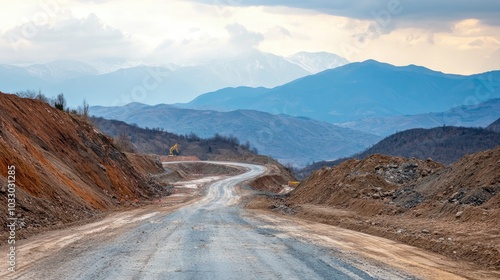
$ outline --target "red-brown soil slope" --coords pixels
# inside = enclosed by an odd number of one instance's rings
[[[369,212],[380,211],[395,194],[400,189],[411,186],[444,168],[443,165],[430,160],[426,161],[415,159],[410,160],[398,157],[393,157],[382,155],[373,155],[363,160],[348,160],[333,168],[324,168],[315,172],[307,179],[291,194],[290,203],[310,203],[354,208],[360,210],[364,208]],[[365,199],[370,204],[364,203]]]
[[[471,261],[480,266],[500,270],[500,180],[500,147],[490,150],[466,156],[448,167],[430,160],[426,161],[379,155],[373,155],[361,160],[348,160],[333,168],[323,168],[316,171],[285,199],[274,201],[273,208],[289,210],[285,213],[294,213],[305,218],[345,227],[393,239],[440,253],[461,260]]]
[[[98,212],[114,208],[125,201],[142,200],[160,195],[159,186],[148,184],[147,178],[136,170],[127,156],[116,147],[110,138],[104,135],[79,117],[56,109],[40,101],[20,98],[16,96],[0,93],[0,183],[1,189],[0,204],[7,208],[7,172],[9,166],[15,166],[16,202],[15,210],[17,217],[25,220],[19,223],[22,228],[16,234],[21,237],[41,227],[72,222],[87,218]],[[0,221],[5,228],[7,215],[0,215]],[[150,163],[148,169],[161,168],[161,166]],[[135,162],[148,161],[148,158],[134,158]]]

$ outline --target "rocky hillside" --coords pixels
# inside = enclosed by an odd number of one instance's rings
[[[361,159],[373,154],[384,154],[409,158],[413,157],[421,159],[431,158],[436,161],[446,164],[450,164],[455,162],[466,154],[471,154],[490,149],[500,146],[500,134],[487,129],[479,128],[447,127],[438,127],[431,129],[413,129],[391,135],[355,157]]]
[[[494,122],[490,124],[487,128],[489,130],[494,131],[498,133],[500,133],[500,118],[498,119]]]
[[[410,159],[380,155],[372,155],[362,160],[354,159],[347,160],[332,168],[326,167],[315,172],[298,186],[284,201],[290,211],[311,219],[342,226],[397,240],[448,255],[456,259],[467,260],[487,268],[500,269],[500,232],[497,226],[500,222],[500,147],[490,150],[466,156],[448,167],[431,160]]]
[[[403,188],[411,186],[430,175],[436,173],[445,167],[444,165],[430,160],[425,161],[416,159],[409,160],[404,158],[381,155],[373,155],[363,160],[359,160],[353,159],[344,161],[339,165],[332,168],[324,168],[315,172],[303,182],[300,185],[291,195],[290,200],[293,203],[309,203],[333,206],[339,206],[352,207],[351,203],[355,200],[360,199],[382,199],[395,196],[399,188]],[[403,203],[402,207],[410,207],[415,206],[414,203]],[[370,211],[374,211],[374,209],[366,209]]]
[[[144,128],[162,128],[170,132],[184,135],[193,133],[203,138],[213,137],[216,133],[226,136],[234,136],[244,143],[248,142],[262,154],[270,156],[285,164],[291,164],[297,167],[303,167],[314,161],[344,157],[362,151],[380,140],[380,137],[345,128],[341,128],[332,124],[320,122],[305,118],[282,115],[274,115],[267,113],[249,110],[239,110],[228,112],[220,112],[205,110],[180,109],[169,105],[162,104],[153,106],[136,103],[131,103],[125,106],[109,107],[94,106],[90,108],[90,114],[104,118],[118,120],[137,125]]]
[[[428,209],[429,213],[440,216],[447,212],[455,215],[457,209],[464,210],[465,219],[475,219],[474,215],[481,215],[484,210],[491,210],[497,213],[500,209],[500,147],[497,148],[474,154],[465,156],[457,162],[444,170],[437,176],[431,180],[416,185],[413,191],[423,198],[420,206],[423,209]],[[432,207],[433,202],[439,202],[443,204],[441,208]],[[500,221],[499,216],[494,217]]]
[[[90,121],[104,133],[114,138],[118,141],[129,141],[130,148],[141,153],[163,155],[169,155],[169,148],[176,144],[179,144],[179,155],[186,156],[194,156],[204,160],[212,159],[222,155],[232,158],[254,155],[255,153],[249,145],[241,145],[237,139],[228,137],[219,136],[203,139],[194,135],[179,135],[165,131],[161,129],[147,129],[125,123],[126,122],[93,117]]]
[[[494,123],[488,129],[483,128],[445,127],[440,127],[429,129],[412,129],[397,133],[387,137],[368,149],[361,153],[354,155],[349,158],[362,159],[374,154],[380,154],[410,158],[414,157],[423,160],[430,158],[434,160],[448,165],[455,162],[465,155],[487,150],[500,146],[500,133],[494,131]],[[326,166],[335,166],[347,159],[340,159],[335,161],[321,161],[307,167],[300,171],[300,176],[307,176],[313,171]]]
[[[40,101],[20,98],[14,95],[0,93],[0,180],[1,190],[0,203],[7,206],[7,181],[14,178],[8,178],[9,167],[15,169],[15,197],[16,201],[15,214],[22,228],[16,232],[19,239],[29,232],[33,233],[44,227],[78,221],[92,216],[97,213],[132,203],[163,195],[161,187],[149,182],[145,174],[135,169],[132,162],[140,162],[143,166],[143,172],[162,171],[161,166],[145,157],[137,156],[129,157],[118,149],[111,138],[107,137],[82,118],[54,108]],[[2,215],[0,221],[5,228],[7,215]],[[8,230],[3,230],[1,234],[6,234]]]
[[[236,138],[222,136],[218,136],[205,139],[200,138],[193,135],[179,135],[158,129],[145,129],[119,121],[93,117],[91,121],[102,131],[120,142],[120,138],[126,137],[130,142],[131,147],[140,153],[150,154],[165,155],[169,153],[168,148],[178,142],[181,156],[198,158],[202,160],[231,161],[254,163],[267,166],[270,171],[266,175],[251,182],[250,185],[256,189],[263,191],[269,191],[277,193],[283,191],[283,185],[287,185],[289,181],[294,181],[296,180],[288,169],[275,160],[269,157],[261,155],[257,155],[253,149],[247,144],[241,145]],[[144,166],[143,163],[138,166]]]
[[[391,207],[398,207],[398,212],[405,211],[430,202],[438,202],[445,205],[450,204],[477,206],[484,206],[488,208],[500,208],[500,147],[475,154],[465,156],[449,167],[431,160],[410,159],[376,154],[361,160],[353,159],[347,160],[332,168],[328,167],[323,168],[313,173],[291,194],[290,199],[291,203],[310,203],[334,206],[353,207],[349,204],[354,200],[365,199],[386,203],[390,202]],[[456,214],[452,210],[449,214]],[[441,206],[440,210],[446,209]]]

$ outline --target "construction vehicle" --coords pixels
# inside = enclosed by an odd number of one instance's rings
[[[171,147],[169,151],[170,151],[169,157],[170,156],[174,156],[178,155],[179,153],[179,147],[177,143],[175,145]],[[177,153],[174,155],[174,150]]]

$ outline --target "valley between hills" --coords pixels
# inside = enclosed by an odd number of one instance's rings
[[[9,266],[0,276],[12,279],[233,279],[237,274],[246,279],[497,279],[500,275],[500,133],[499,71],[466,76],[446,74],[417,66],[396,66],[369,60],[339,66],[271,88],[235,87],[204,94],[187,103],[150,105],[135,102],[120,106],[91,106],[85,101],[77,109],[68,108],[63,93],[51,99],[39,91],[19,91],[14,94],[0,93],[0,168],[1,202],[8,206],[6,214],[0,217],[5,230],[0,233],[0,246],[8,252]],[[254,52],[251,59],[261,59],[262,55]],[[276,57],[264,56],[270,62]]]

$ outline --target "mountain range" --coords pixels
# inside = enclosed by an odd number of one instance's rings
[[[204,139],[191,135],[186,136],[182,135],[178,135],[157,129],[146,129],[131,125],[121,121],[109,120],[102,118],[90,118],[91,123],[97,128],[105,134],[114,138],[118,147],[125,151],[134,152],[138,152],[142,154],[169,155],[169,148],[176,144],[180,147],[177,155],[195,156],[202,160],[212,160],[222,155],[227,159],[239,159],[255,155],[251,150],[249,145],[245,146],[238,143],[237,139],[220,136]]]
[[[335,55],[326,53],[299,53],[286,58],[256,51],[252,51],[236,57],[203,62],[188,66],[168,65],[160,67],[140,66],[104,73],[85,63],[66,61],[22,67],[0,66],[0,82],[5,85],[18,83],[28,87],[33,84],[46,84],[48,88],[68,88],[80,98],[85,97],[90,104],[100,103],[118,105],[125,102],[129,105],[107,107],[97,106],[91,107],[91,114],[109,119],[114,119],[137,124],[142,127],[162,128],[174,133],[187,134],[194,133],[201,137],[211,137],[217,133],[236,136],[241,142],[248,142],[262,153],[276,158],[284,163],[303,166],[315,161],[336,159],[357,153],[374,144],[384,136],[411,128],[429,128],[447,125],[483,127],[500,117],[500,70],[469,76],[446,74],[415,65],[397,66],[370,60],[342,65],[347,61]],[[251,86],[228,87],[201,95],[188,103],[151,106],[132,101],[137,100],[157,103],[169,93],[197,92],[212,86],[216,88],[233,83],[237,85],[247,84]],[[283,83],[298,76],[306,76],[275,87],[255,87],[256,83],[268,86],[273,83]],[[75,95],[71,94],[67,97],[69,105],[74,101]],[[338,66],[333,69],[323,69]]]
[[[243,87],[222,89],[202,95],[187,104],[176,104],[180,107],[195,109],[211,109],[227,111],[239,109],[249,109],[278,114],[286,114],[296,116],[304,116],[317,120],[335,123],[342,123],[364,119],[406,115],[423,114],[431,112],[443,112],[453,107],[465,104],[477,104],[493,98],[500,98],[500,71],[495,71],[469,76],[446,74],[415,65],[403,66],[396,66],[371,60],[361,62],[352,63],[298,79],[286,84],[273,88],[252,88]]]
[[[337,125],[362,131],[382,136],[387,136],[397,132],[415,128],[432,128],[442,126],[481,127],[486,127],[495,120],[500,117],[500,98],[495,98],[478,104],[458,106],[444,112],[419,114],[415,115],[408,115],[385,117],[369,118],[342,123],[337,123]]]
[[[288,163],[297,166],[304,166],[320,159],[334,159],[352,154],[361,151],[380,140],[378,136],[302,117],[295,117],[284,115],[273,115],[268,113],[249,110],[237,110],[229,112],[221,112],[206,110],[181,109],[168,105],[160,105],[152,106],[136,103],[132,103],[125,106],[110,107],[94,106],[90,107],[90,114],[108,119],[120,120],[132,124],[136,124],[141,127],[162,128],[170,132],[181,134],[189,134],[193,133],[204,138],[212,137],[216,133],[227,136],[232,135],[238,138],[242,143],[247,141],[262,154],[271,156],[283,163]]]
[[[500,133],[500,118],[498,119],[494,122],[490,124],[487,128],[487,129],[495,132]]]
[[[108,72],[103,69],[102,65],[94,66],[89,63],[65,60],[27,66],[0,65],[0,83],[4,92],[16,92],[30,89],[43,92],[48,96],[54,96],[60,93],[64,93],[70,106],[80,105],[84,97],[90,104],[99,105],[123,105],[133,102],[139,102],[151,104],[182,102],[188,102],[200,94],[226,87],[243,86],[260,87],[258,86],[273,87],[286,83],[301,77],[346,64],[348,61],[336,55],[327,53],[311,53],[303,52],[287,57],[283,57],[254,50],[235,57],[203,61],[188,65],[176,65],[172,64],[155,66],[145,65],[137,65]]]
[[[472,128],[466,127],[444,126],[427,129],[421,128],[416,128],[403,131],[390,135],[366,150],[346,158],[340,159],[333,161],[320,161],[306,167],[299,172],[299,176],[303,178],[309,175],[313,171],[326,166],[335,166],[349,159],[357,159],[362,160],[372,155],[379,154],[409,158],[416,158],[422,160],[431,159],[438,162],[446,164],[452,164],[465,155],[480,152],[500,146],[500,135],[498,127],[500,123],[500,118],[485,128]]]

